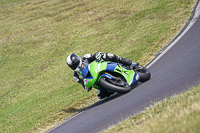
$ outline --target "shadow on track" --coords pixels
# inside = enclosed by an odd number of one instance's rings
[[[96,106],[98,106],[105,103],[115,99],[125,94],[121,94],[116,92],[117,93],[115,93],[112,95],[110,97],[99,100],[99,101],[92,105],[83,110],[84,111],[92,108]]]
[[[93,104],[93,105],[86,107],[78,109],[72,107],[65,109],[60,110],[66,113],[79,113],[86,110],[90,109],[94,107],[105,103],[115,99],[125,94],[114,93],[114,94],[109,97],[102,99]]]
[[[105,103],[115,99],[126,94],[127,93],[123,94],[122,94],[115,92],[114,94],[108,97],[102,99],[93,104],[93,105],[86,107],[78,109],[74,108],[71,107],[66,109],[62,109],[61,111],[64,111],[66,113],[79,113],[86,110],[90,109],[96,106],[98,106]],[[141,83],[140,81],[137,86],[136,84],[136,86],[131,89],[134,90],[134,88],[138,87]]]
[[[117,98],[126,94],[128,93],[122,94],[115,92],[114,94],[107,98],[102,99],[97,102],[94,104],[90,106],[83,110],[82,111],[89,109],[102,104],[108,102]],[[136,86],[133,87],[131,91],[132,91],[141,84],[143,83],[139,82]]]

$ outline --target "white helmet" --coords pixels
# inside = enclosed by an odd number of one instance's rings
[[[81,59],[80,58],[79,56],[73,53],[69,55],[66,62],[69,67],[73,70],[75,70],[79,64]]]

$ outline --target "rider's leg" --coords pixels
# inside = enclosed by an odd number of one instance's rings
[[[132,61],[129,59],[128,59],[115,55],[111,53],[105,53],[103,57],[104,60],[109,61],[120,63],[124,65],[128,66],[132,64]]]
[[[124,65],[128,66],[132,65],[132,61],[129,59],[128,59],[118,56],[118,62],[123,64]]]
[[[140,63],[132,63],[131,65],[127,65],[121,64],[122,67],[128,70],[136,69],[139,64]]]

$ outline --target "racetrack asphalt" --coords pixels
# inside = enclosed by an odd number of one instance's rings
[[[47,132],[52,133],[95,133],[107,128],[112,125],[117,123],[122,120],[130,116],[132,116],[144,110],[151,105],[166,98],[184,91],[186,91],[190,88],[195,85],[200,84],[200,20],[199,15],[195,15],[189,22],[191,25],[186,28],[174,43],[157,58],[148,66],[152,76],[150,80],[146,82],[141,84],[130,92],[126,94],[115,94],[109,98],[99,101],[95,104],[87,109],[74,116],[60,125]],[[196,8],[196,12],[200,12],[200,8],[198,5]]]

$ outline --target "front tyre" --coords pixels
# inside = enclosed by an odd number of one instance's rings
[[[145,67],[144,67],[140,65],[138,65],[136,69],[135,68],[136,73],[137,71],[140,77],[139,81],[142,82],[144,82],[150,79],[151,75],[150,71]]]
[[[105,78],[106,77],[101,77],[99,81],[99,84],[104,88],[110,91],[112,91],[120,93],[126,93],[130,92],[131,88],[128,84],[122,81],[118,81],[121,83],[118,83],[109,79]]]

